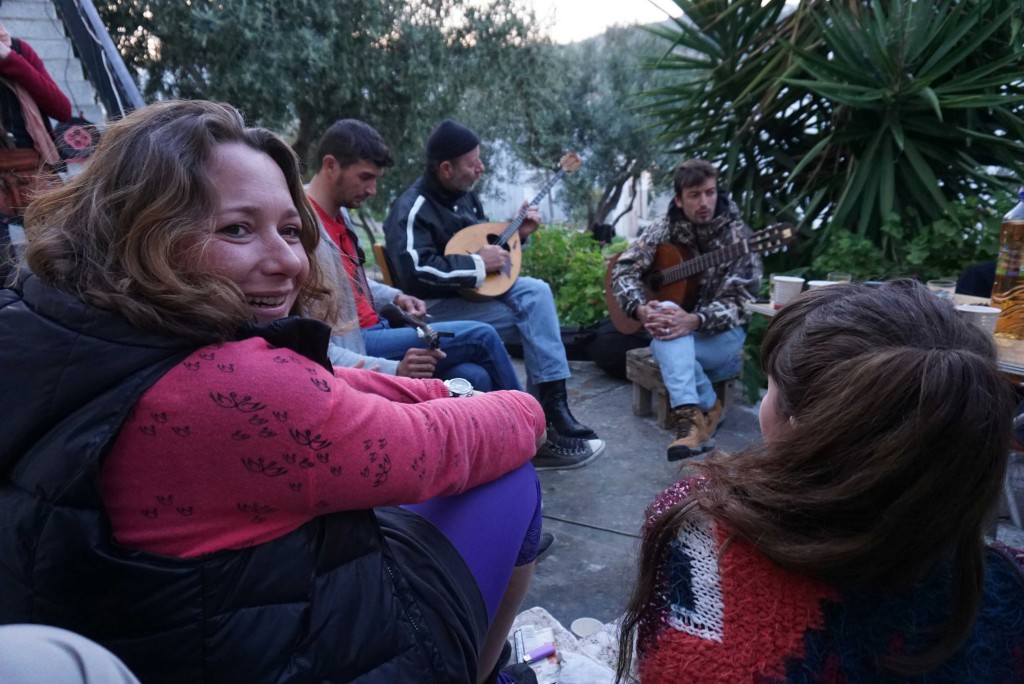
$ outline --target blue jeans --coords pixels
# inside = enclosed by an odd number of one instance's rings
[[[698,331],[669,341],[653,340],[650,345],[652,354],[659,364],[663,380],[668,391],[671,408],[695,403],[706,411],[714,405],[716,397],[709,374],[715,377],[715,370],[730,365],[741,351],[745,338],[745,329],[737,327],[718,334],[708,335]]]
[[[521,276],[507,293],[492,300],[473,302],[458,296],[427,300],[427,309],[434,319],[443,321],[470,320],[491,324],[503,341],[523,344],[524,363],[530,385],[565,379],[571,375],[561,336],[560,326],[550,287],[542,280]]]
[[[496,332],[488,325],[471,321],[456,321],[447,323],[430,324],[437,332],[454,332],[454,337],[440,337],[441,349],[447,357],[438,361],[435,372],[436,377],[443,379],[458,377],[464,378],[480,391],[523,389],[508,354]],[[387,321],[382,320],[377,325],[361,331],[368,355],[395,360],[402,360],[407,350],[414,347],[424,349],[428,346],[414,328],[391,328]]]

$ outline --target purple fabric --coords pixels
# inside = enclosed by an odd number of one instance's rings
[[[447,537],[463,557],[476,580],[486,605],[489,623],[491,622],[506,590],[514,566],[527,564],[536,558],[541,526],[541,493],[538,477],[531,463],[525,465],[489,483],[450,497],[440,497],[418,504],[402,506],[428,519]]]

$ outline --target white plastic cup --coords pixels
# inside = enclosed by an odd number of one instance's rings
[[[935,295],[940,298],[952,302],[955,296],[956,280],[929,280],[926,284],[927,288]]]
[[[583,617],[573,621],[570,626],[571,631],[579,638],[584,638],[604,629],[604,624],[595,618]]]
[[[995,307],[981,305],[967,304],[956,305],[957,311],[961,317],[980,328],[989,334],[994,334],[996,323],[1000,310]]]
[[[773,274],[770,279],[770,300],[773,307],[778,309],[784,306],[801,293],[805,279],[801,277],[778,275]]]

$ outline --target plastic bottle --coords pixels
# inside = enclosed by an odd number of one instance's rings
[[[1011,339],[1024,340],[1024,260],[1024,188],[1019,193],[1020,202],[1004,216],[1000,236],[1000,244],[996,267],[996,272],[991,301],[993,306],[1000,309],[995,331],[996,337]]]

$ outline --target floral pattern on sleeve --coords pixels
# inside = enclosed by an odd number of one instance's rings
[[[544,416],[535,399],[522,392],[493,392],[469,399],[449,399],[447,389],[439,380],[412,380],[356,369],[337,369],[333,376],[317,364],[287,349],[274,349],[260,338],[198,350],[149,389],[131,412],[102,468],[100,486],[119,542],[132,548],[185,557],[264,542],[289,532],[318,514],[423,501],[436,496],[451,495],[498,478],[531,458],[544,427]]]

